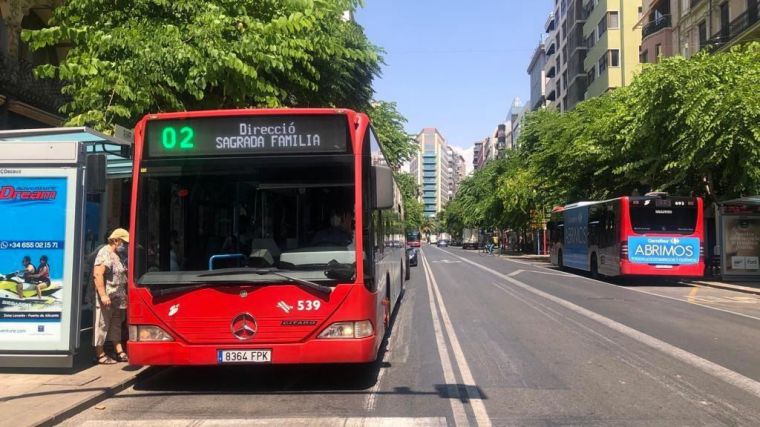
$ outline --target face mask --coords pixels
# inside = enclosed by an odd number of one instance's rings
[[[120,245],[116,250],[117,254],[122,257],[126,257],[128,253],[128,246],[126,245]]]

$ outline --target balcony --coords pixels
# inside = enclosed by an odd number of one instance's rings
[[[546,77],[550,79],[554,78],[556,75],[556,66],[554,65],[552,65],[549,69],[546,74]]]
[[[61,92],[63,85],[59,80],[49,79],[37,79],[33,73],[34,65],[26,61],[0,53],[0,93],[19,101],[48,112],[57,113],[61,106],[69,100]]]
[[[718,33],[708,40],[705,47],[710,47],[715,50],[719,50],[728,46],[739,36],[747,30],[759,22],[760,8],[760,4],[754,4],[747,10],[734,19],[727,28],[722,28]]]
[[[670,15],[664,15],[650,22],[643,26],[642,31],[642,38],[646,38],[651,35],[663,29],[672,27],[672,20]]]

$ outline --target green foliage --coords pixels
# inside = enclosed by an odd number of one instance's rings
[[[405,230],[417,230],[421,229],[423,222],[423,211],[424,207],[418,198],[420,192],[415,177],[408,173],[396,172],[395,175],[396,181],[403,196],[405,212]]]
[[[362,110],[370,106],[372,78],[379,72],[380,50],[369,42],[358,25],[341,19],[343,12],[357,7],[357,0],[177,0],[80,0],[67,2],[55,9],[50,28],[23,32],[22,37],[35,50],[62,43],[71,46],[63,63],[38,67],[38,76],[62,79],[71,101],[62,108],[70,125],[88,125],[107,132],[116,124],[130,127],[147,112],[251,107],[339,106]]]
[[[470,227],[528,228],[535,212],[545,212],[550,206],[585,200],[599,200],[637,192],[668,191],[674,194],[697,194],[716,200],[760,194],[760,89],[760,42],[732,48],[731,52],[712,54],[702,53],[688,60],[680,57],[664,59],[661,63],[647,65],[629,87],[619,88],[604,95],[582,102],[572,111],[562,114],[554,110],[542,110],[527,114],[517,149],[504,158],[493,161],[464,181],[455,199],[450,202],[445,213],[448,222]]]
[[[373,102],[367,112],[371,120],[379,142],[383,149],[385,155],[390,167],[396,172],[405,161],[409,160],[418,151],[418,146],[415,142],[413,136],[405,132],[404,126],[407,121],[405,117],[398,112],[396,103],[391,102],[380,101]]]

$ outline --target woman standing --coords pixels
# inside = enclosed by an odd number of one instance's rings
[[[114,364],[118,361],[127,362],[128,357],[124,350],[121,340],[121,331],[127,305],[127,270],[119,254],[129,243],[129,232],[119,227],[108,237],[108,244],[100,249],[95,259],[93,273],[96,291],[98,296],[96,304],[94,332],[94,342],[98,364]],[[106,354],[103,347],[107,338],[113,342],[117,360],[113,359]]]

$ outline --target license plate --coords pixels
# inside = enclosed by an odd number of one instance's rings
[[[655,265],[655,268],[658,269],[671,269],[674,267],[671,265]]]
[[[218,350],[217,357],[219,364],[236,363],[272,363],[271,355],[272,351],[269,349],[256,349],[254,350]]]

